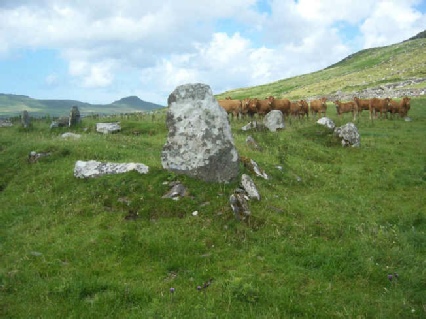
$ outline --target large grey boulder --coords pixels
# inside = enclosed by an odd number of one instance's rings
[[[147,174],[149,169],[146,165],[139,163],[122,163],[100,162],[92,160],[88,161],[82,161],[78,160],[75,165],[74,170],[74,176],[78,178],[89,178],[96,177],[108,174],[118,174],[128,172],[134,170],[141,174]]]
[[[168,109],[166,122],[169,133],[161,155],[161,161],[163,168],[173,172],[188,175],[209,182],[228,182],[238,177],[239,167],[238,154],[235,147],[226,111],[221,107],[213,96],[211,88],[205,84],[198,83],[178,86],[170,95],[168,99]]]
[[[335,128],[333,134],[337,136],[343,140],[341,140],[342,146],[346,146],[359,147],[360,145],[360,135],[357,128],[354,124],[350,122],[340,127]]]
[[[119,122],[115,122],[111,123],[96,123],[96,131],[100,133],[106,134],[110,134],[115,133],[121,131],[121,127]]]
[[[271,110],[264,118],[263,124],[272,132],[276,132],[278,130],[283,129],[285,128],[284,119],[282,112],[279,110]]]

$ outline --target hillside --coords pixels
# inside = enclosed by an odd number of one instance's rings
[[[32,116],[66,116],[72,106],[78,106],[82,114],[92,114],[90,113],[101,114],[128,113],[150,111],[164,107],[163,106],[142,100],[136,96],[132,96],[126,97],[108,104],[92,104],[75,100],[59,100],[35,99],[25,95],[4,94],[0,93],[0,117],[8,116],[15,116],[24,110],[26,110],[32,114]]]
[[[389,46],[362,50],[322,70],[315,72],[281,80],[259,86],[231,90],[217,95],[218,100],[227,96],[238,99],[248,97],[264,97],[270,95],[292,99],[307,98],[321,96],[346,95],[350,96],[361,93],[367,95],[376,89],[389,90],[388,95],[393,98],[398,95],[395,88],[399,89],[424,91],[426,87],[426,39],[420,33],[412,39]],[[366,92],[367,88],[371,91]]]

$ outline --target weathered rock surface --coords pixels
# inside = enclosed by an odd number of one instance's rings
[[[249,147],[254,150],[261,151],[264,149],[259,145],[258,144],[251,135],[246,138],[246,142]]]
[[[12,127],[13,125],[13,123],[8,120],[4,120],[0,119],[0,127]]]
[[[246,174],[242,174],[241,180],[241,184],[249,197],[249,198],[254,199],[260,200],[261,198],[259,193],[251,177]]]
[[[213,96],[210,86],[199,83],[178,86],[170,95],[168,99],[169,108],[166,122],[169,133],[161,155],[161,161],[163,168],[173,172],[188,175],[209,182],[227,182],[237,178],[239,169],[238,156],[232,136],[227,114]]]
[[[49,156],[52,154],[49,152],[41,152],[31,151],[29,154],[28,158],[28,162],[31,163],[36,163],[39,159],[43,157]]]
[[[147,174],[149,169],[146,165],[139,163],[120,163],[100,162],[92,160],[88,161],[80,161],[80,160],[76,162],[74,169],[74,176],[78,178],[87,178],[96,177],[108,174],[116,174],[128,172],[134,170],[141,174]]]
[[[69,126],[69,118],[67,117],[62,117],[58,119],[54,121],[53,120],[50,126],[51,130],[53,128],[63,127],[65,127]]]
[[[81,138],[81,135],[80,134],[76,134],[71,132],[66,132],[61,135],[62,138],[67,139],[77,139]]]
[[[186,196],[187,194],[187,190],[186,188],[181,182],[177,181],[176,182],[172,182],[168,185],[172,187],[171,188],[166,194],[161,197],[164,198],[170,198],[174,200],[178,200],[182,197]]]
[[[342,146],[346,146],[359,147],[360,145],[360,135],[357,128],[354,124],[350,122],[340,127],[335,128],[335,129],[333,134],[337,136],[342,139]]]
[[[110,134],[115,133],[121,131],[121,127],[119,122],[114,122],[112,123],[97,123],[96,126],[96,131],[100,133],[106,134]]]
[[[69,122],[69,127],[74,126],[75,126],[81,122],[81,119],[80,112],[77,106],[73,106],[70,111]]]
[[[323,118],[318,119],[316,123],[324,126],[330,129],[330,130],[334,130],[335,128],[335,124],[330,118],[326,117],[321,117]]]
[[[230,196],[229,201],[231,208],[237,220],[244,220],[249,217],[250,217],[251,213],[249,209],[248,202],[249,199],[246,193],[243,189],[236,189],[232,195]]]
[[[249,158],[241,156],[240,160],[247,169],[252,172],[256,175],[265,179],[268,180],[269,178],[267,174],[265,172],[258,164],[258,163],[253,160]]]
[[[30,127],[31,123],[31,120],[29,114],[27,110],[23,110],[25,111],[22,111],[21,118],[21,123],[24,128],[26,128]]]
[[[265,116],[263,122],[267,129],[268,128],[270,132],[275,132],[278,130],[283,129],[285,128],[284,119],[282,112],[278,110],[272,110]]]

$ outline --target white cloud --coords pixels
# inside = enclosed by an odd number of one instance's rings
[[[68,71],[73,80],[71,84],[79,88],[91,88],[86,94],[91,94],[96,87],[100,96],[104,87],[117,94],[145,94],[163,103],[167,96],[177,85],[189,82],[209,83],[216,94],[234,88],[261,84],[292,76],[317,70],[336,62],[354,51],[354,41],[367,47],[391,44],[408,38],[425,29],[426,17],[412,8],[420,0],[406,0],[402,1],[382,0],[357,1],[349,0],[261,0],[271,8],[266,12],[256,12],[258,0],[193,0],[171,1],[131,0],[41,0],[36,2],[28,0],[1,0],[0,5],[0,58],[19,49],[38,48],[57,50],[68,65]],[[348,41],[343,38],[341,28],[347,24],[356,31],[359,39]],[[53,76],[46,78],[47,83],[53,84],[56,80]],[[54,73],[58,77],[65,80],[66,76]]]

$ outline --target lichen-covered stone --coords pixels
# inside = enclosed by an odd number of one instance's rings
[[[161,160],[163,168],[173,172],[190,176],[209,182],[227,182],[237,178],[239,169],[238,156],[233,139],[229,122],[226,113],[213,96],[210,86],[199,83],[178,86],[170,95],[168,99],[169,107],[166,122],[169,131],[167,139],[162,151]]]

